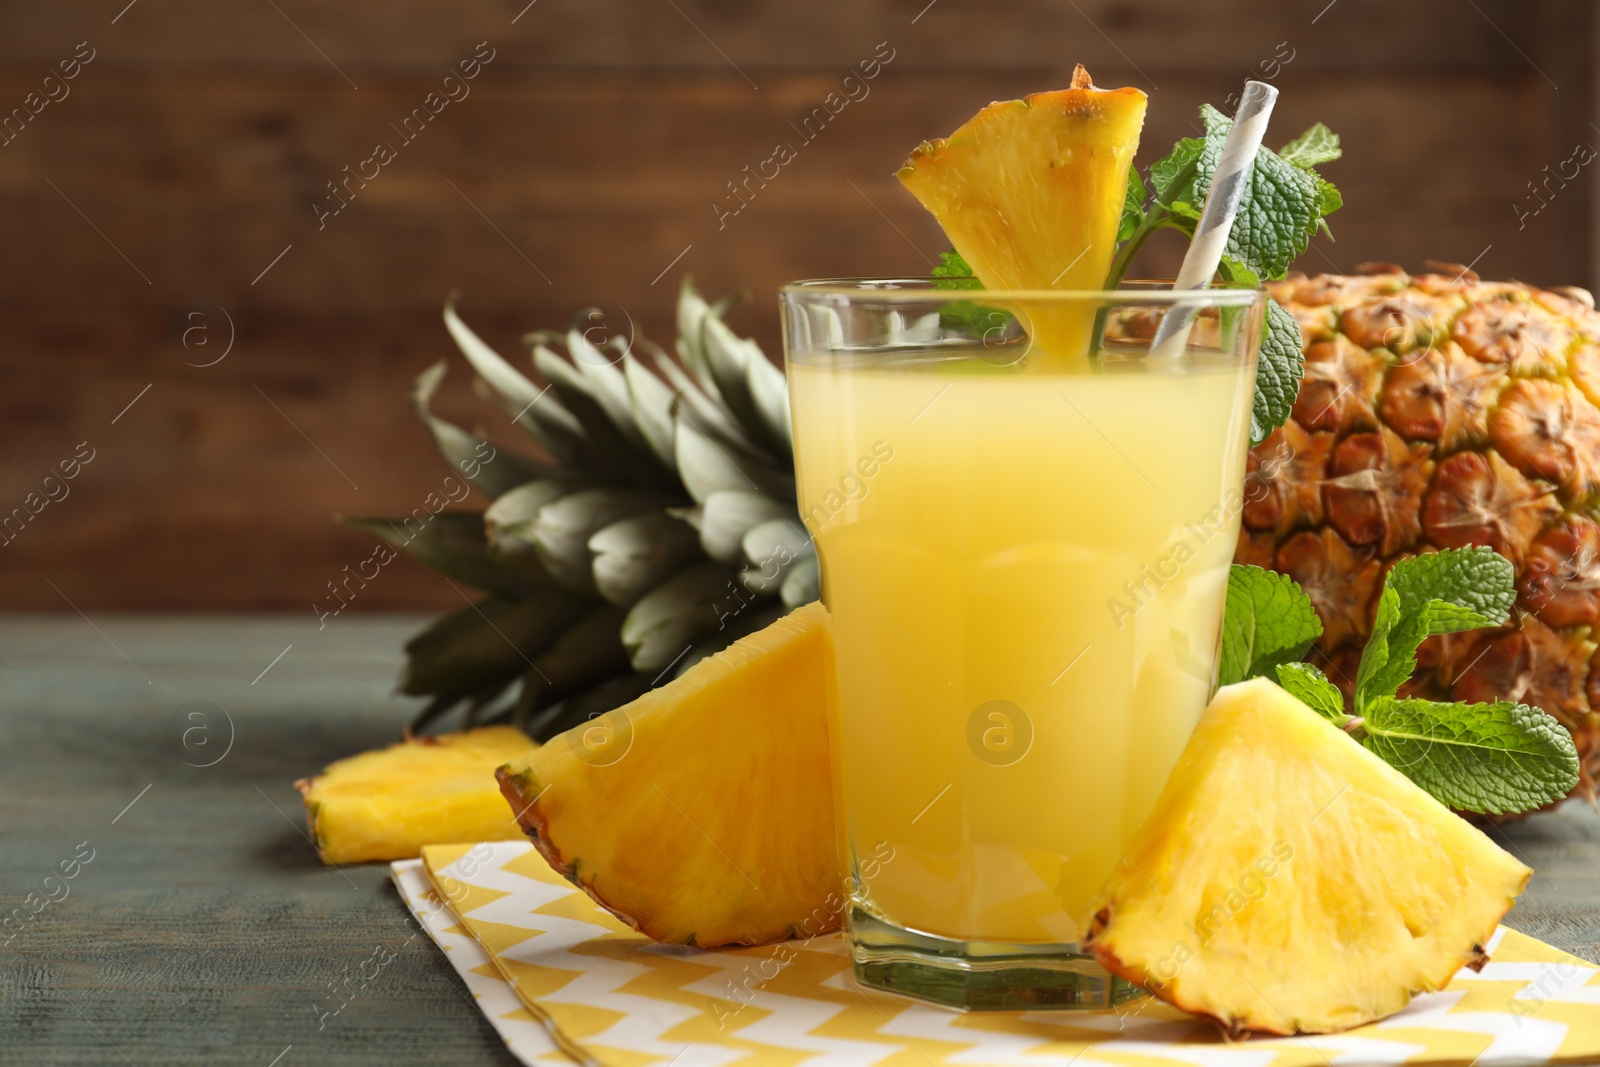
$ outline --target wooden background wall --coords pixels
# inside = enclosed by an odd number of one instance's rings
[[[775,285],[796,277],[922,273],[943,242],[891,174],[914,143],[950,130],[985,101],[1061,86],[1080,59],[1102,85],[1135,84],[1153,95],[1142,162],[1190,130],[1199,103],[1223,100],[1251,72],[1274,74],[1283,94],[1273,128],[1278,141],[1321,119],[1344,136],[1346,159],[1327,168],[1349,205],[1301,264],[1313,272],[1370,260],[1475,262],[1484,275],[1592,284],[1589,175],[1518,225],[1527,185],[1600,134],[1592,125],[1590,5],[1552,0],[1317,0],[1269,3],[1258,0],[814,0],[771,5],[722,0],[507,0],[318,4],[302,0],[10,0],[0,5],[0,113],[11,111],[85,41],[95,57],[0,153],[0,511],[9,510],[86,440],[96,458],[0,555],[0,609],[309,609],[328,579],[369,553],[370,539],[332,524],[331,515],[409,512],[446,473],[405,403],[409,379],[452,349],[438,318],[445,294],[459,288],[464,315],[506,353],[525,328],[563,326],[575,307],[602,299],[658,338],[669,337],[674,284],[688,271],[712,294],[744,287],[755,299],[734,321],[776,351]],[[761,161],[880,42],[894,53],[863,99],[849,106],[721,230],[712,206],[745,165]],[[485,40],[494,59],[349,205],[320,229],[312,204],[413,108]],[[393,565],[354,608],[451,607],[457,594],[416,567]],[[459,361],[439,407],[463,422],[504,425],[472,399]],[[1153,250],[1150,270],[1172,269],[1171,248]]]

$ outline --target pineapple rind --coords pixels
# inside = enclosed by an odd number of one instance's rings
[[[415,738],[335,762],[320,775],[294,783],[304,797],[309,831],[324,863],[341,864],[416,858],[424,845],[515,839],[520,831],[501,801],[493,773],[496,766],[535,747],[533,741],[512,726],[496,726],[432,737]]]
[[[598,904],[618,919],[637,931],[650,935],[633,917],[613,906],[579,876],[579,858],[567,859],[550,841],[546,818],[535,802],[542,789],[536,776],[529,770],[521,773],[511,772],[509,765],[496,771],[502,793],[514,812],[522,813],[518,818],[519,827],[554,871],[590,896]],[[692,933],[685,944],[694,942]]]
[[[1089,940],[1101,963],[1185,1010],[1212,1016],[1231,1032],[1320,1033],[1341,1030],[1395,1013],[1417,992],[1441,989],[1458,969],[1481,961],[1483,946],[1532,873],[1487,838],[1332,724],[1263,678],[1219,690],[1146,824],[1106,889]]]
[[[841,911],[823,678],[829,638],[826,609],[813,602],[692,667],[677,679],[554,739],[538,750],[497,770],[502,790],[526,833],[549,864],[619,918],[657,941],[703,946],[763,944],[836,929]]]

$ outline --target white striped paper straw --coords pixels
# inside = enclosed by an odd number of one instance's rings
[[[1174,285],[1174,291],[1207,289],[1218,267],[1279,91],[1268,83],[1252,80],[1247,81],[1233,125],[1225,140],[1193,238]],[[1191,308],[1174,307],[1162,318],[1151,346],[1152,358],[1175,358],[1184,352],[1195,311]]]

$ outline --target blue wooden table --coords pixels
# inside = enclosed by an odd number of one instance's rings
[[[314,859],[292,781],[337,758],[394,740],[413,707],[392,694],[400,643],[423,619],[340,617],[321,630],[308,618],[0,617],[0,911],[21,910],[0,939],[0,1064],[254,1064],[513,1063],[438,950],[411,926],[380,865],[329,870]],[[1539,871],[1507,923],[1580,956],[1600,960],[1600,816],[1581,803],[1492,833]],[[395,958],[334,1016],[335,990],[379,950]]]

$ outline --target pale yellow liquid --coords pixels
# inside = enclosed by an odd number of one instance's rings
[[[1058,374],[952,367],[889,371],[800,362],[790,365],[801,509],[819,550],[837,654],[837,704],[832,708],[838,809],[847,861],[856,865],[856,903],[895,925],[947,938],[1018,943],[1076,943],[1094,897],[1152,806],[1212,691],[1227,571],[1235,546],[1253,368],[1188,360],[1188,371]]]

